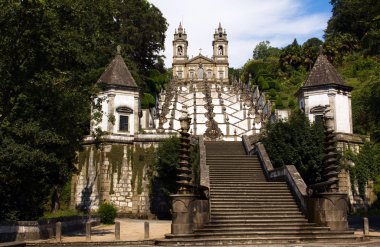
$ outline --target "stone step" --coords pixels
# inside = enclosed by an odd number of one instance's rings
[[[267,182],[256,182],[250,181],[252,182],[239,182],[241,183],[227,182],[218,184],[214,184],[214,186],[219,187],[229,187],[232,185],[234,185],[234,187],[243,187],[241,188],[249,187],[256,188],[260,187],[281,188],[288,188],[287,184],[285,183]]]
[[[238,192],[251,191],[264,192],[271,191],[286,192],[290,192],[287,186],[278,186],[258,185],[254,186],[250,185],[246,186],[243,186],[238,183],[235,184],[237,185],[231,184],[227,186],[221,186],[223,185],[215,182],[211,184],[213,185],[210,189],[211,191],[230,192]]]
[[[211,195],[222,195],[229,196],[244,195],[259,195],[263,194],[268,195],[268,194],[273,195],[287,195],[292,196],[291,192],[290,192],[286,190],[281,191],[273,190],[260,191],[254,190],[234,190],[224,189],[224,191],[212,189]]]
[[[214,199],[219,200],[225,200],[223,201],[232,200],[243,200],[250,199],[254,200],[259,199],[274,199],[278,200],[281,199],[294,200],[293,196],[291,195],[280,195],[282,194],[270,195],[265,194],[251,195],[247,194],[243,195],[227,195],[229,196],[223,195],[216,195],[212,193],[211,194],[210,198],[214,200]]]
[[[248,212],[248,213],[252,212],[253,213],[261,213],[265,214],[276,213],[274,214],[280,213],[278,214],[285,213],[296,212],[300,213],[299,209],[296,207],[284,207],[279,210],[279,208],[269,208],[261,207],[245,208],[239,207],[235,208],[231,207],[227,208],[218,208],[212,207],[211,212],[212,214],[217,213],[230,213],[243,214]]]
[[[239,201],[222,201],[224,200],[218,201],[212,200],[211,203],[212,206],[220,206],[220,204],[231,207],[239,206],[248,206],[246,205],[253,206],[263,206],[267,205],[268,207],[277,206],[282,206],[280,205],[287,206],[297,206],[298,208],[298,204],[293,200],[294,201],[271,201],[267,200],[251,202],[243,201],[245,200]]]
[[[229,238],[234,237],[232,238],[261,237],[269,238],[280,237],[289,237],[293,236],[304,237],[315,237],[315,234],[318,234],[318,236],[329,236],[333,237],[341,235],[352,234],[352,232],[348,232],[344,231],[335,232],[323,230],[308,230],[302,231],[298,230],[278,231],[265,231],[249,232],[243,231],[221,232],[209,232],[211,233],[203,232],[197,232],[191,235],[195,238],[215,237],[224,238]]]
[[[210,174],[227,174],[225,175],[232,174],[242,174],[249,173],[253,174],[256,173],[260,173],[264,174],[262,170],[263,169],[255,168],[246,168],[242,169],[228,168],[220,168],[210,167],[209,170]]]
[[[253,210],[263,210],[261,211],[268,210],[285,210],[298,209],[298,205],[294,203],[274,204],[246,204],[238,204],[230,205],[232,204],[227,205],[223,203],[222,204],[218,203],[213,203],[215,204],[211,204],[211,213],[215,210],[235,210],[239,209],[243,210],[243,209],[255,211]]]
[[[287,225],[290,223],[308,223],[307,219],[303,218],[293,218],[295,219],[289,218],[275,218],[268,220],[268,219],[264,217],[265,218],[249,218],[245,219],[239,218],[233,218],[225,219],[221,218],[217,219],[212,218],[211,221],[212,224],[218,224],[222,223],[224,224],[243,223],[251,224],[254,223],[265,223],[269,225],[273,223],[283,223],[283,225]]]
[[[214,222],[221,220],[239,220],[243,221],[252,220],[262,220],[268,222],[268,223],[274,220],[288,220],[290,221],[307,219],[301,214],[302,215],[260,215],[256,214],[238,215],[217,215],[211,214],[210,220]]]
[[[206,163],[209,165],[213,166],[233,164],[237,164],[242,166],[249,165],[261,166],[260,162],[255,160],[245,159],[230,159],[232,160],[226,159],[207,159],[206,157]]]
[[[228,197],[212,197],[210,198],[211,202],[222,202],[220,201],[227,202],[235,202],[237,203],[244,202],[254,203],[259,202],[291,202],[295,201],[293,197],[275,197],[275,198],[268,196],[265,197],[263,196],[249,197],[251,196],[243,196],[234,198]]]
[[[242,226],[234,227],[227,227],[229,226],[221,227],[206,227],[202,229],[199,229],[195,230],[195,233],[215,233],[232,232],[236,231],[237,232],[260,232],[273,231],[277,232],[296,231],[329,231],[329,227],[320,227],[304,225],[302,226],[294,225],[296,226],[279,226],[281,225],[275,226],[262,225],[260,226],[250,226],[240,227]]]
[[[238,183],[244,181],[250,182],[249,181],[261,182],[265,182],[266,180],[266,178],[264,177],[249,177],[251,178],[247,178],[241,179],[243,178],[226,179],[214,179],[210,178],[210,184],[221,183],[222,183],[223,181],[228,182]],[[233,186],[232,184],[231,186]]]
[[[343,235],[325,235],[297,236],[275,237],[269,237],[267,235],[264,239],[262,236],[252,237],[231,237],[225,238],[215,237],[195,238],[191,238],[191,235],[184,238],[178,237],[172,240],[170,239],[170,235],[166,235],[168,239],[160,240],[156,241],[156,244],[162,246],[174,246],[172,245],[181,246],[220,246],[243,245],[254,245],[277,244],[281,244],[282,247],[284,243],[301,243],[314,242],[323,243],[340,242],[351,243],[362,239],[352,234],[348,233]]]
[[[249,175],[245,176],[241,175],[234,175],[236,176],[230,175],[231,176],[226,175],[214,176],[210,176],[210,182],[211,180],[214,182],[218,181],[223,182],[244,183],[242,182],[254,182],[256,181],[251,179],[256,178],[263,178],[265,179],[264,182],[266,182],[266,179],[264,175],[265,174],[252,174],[254,175]]]
[[[217,216],[215,217],[224,216],[232,216],[230,217],[239,216],[262,216],[275,217],[283,215],[292,216],[302,216],[303,218],[303,214],[299,211],[293,210],[295,211],[289,211],[285,210],[274,212],[276,211],[258,211],[260,210],[252,211],[247,211],[249,210],[243,211],[217,211],[213,210],[211,213],[212,217]]]
[[[310,227],[318,227],[315,223],[303,222],[288,222],[286,226],[284,226],[284,222],[269,222],[271,223],[265,222],[257,222],[247,223],[243,222],[231,223],[218,223],[210,222],[204,226],[204,229],[217,229],[238,228],[254,228],[258,229],[265,228],[272,228],[270,229],[276,228],[285,227],[284,228],[289,227],[305,228]]]

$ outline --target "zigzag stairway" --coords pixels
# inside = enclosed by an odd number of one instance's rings
[[[342,241],[352,241],[356,239],[352,231],[333,232],[327,227],[320,227],[308,222],[301,211],[286,182],[277,182],[267,181],[257,156],[251,156],[247,155],[241,142],[206,142],[207,165],[209,166],[210,186],[210,222],[201,229],[196,230],[193,234],[186,237],[176,237],[159,242],[162,246],[174,244],[181,245],[212,245],[245,244],[276,243],[293,243],[315,241],[321,242]]]

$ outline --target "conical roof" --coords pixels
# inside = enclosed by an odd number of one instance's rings
[[[120,53],[119,49],[118,52],[114,59],[111,62],[98,80],[97,83],[101,83],[111,85],[119,86],[134,87],[138,87],[128,68],[120,54]]]
[[[303,87],[312,87],[326,85],[332,85],[332,84],[345,86],[343,85],[345,85],[344,81],[338,73],[334,67],[328,60],[326,56],[322,54],[320,54],[317,59],[306,81],[305,82]]]

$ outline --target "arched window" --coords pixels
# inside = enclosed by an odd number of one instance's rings
[[[177,50],[177,54],[178,56],[182,56],[183,54],[183,50],[182,46],[178,46]]]
[[[218,49],[218,53],[219,55],[223,55],[224,51],[223,53],[223,46],[219,46]]]

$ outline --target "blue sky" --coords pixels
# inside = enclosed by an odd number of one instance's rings
[[[161,10],[169,25],[166,35],[165,48],[164,55],[167,57],[165,61],[166,67],[171,67],[172,59],[172,42],[174,31],[182,21],[188,35],[189,47],[188,54],[196,56],[199,52],[199,48],[202,48],[202,54],[212,57],[212,48],[211,44],[214,31],[220,21],[227,32],[229,41],[229,55],[230,67],[240,68],[252,56],[252,52],[257,43],[264,40],[270,41],[272,46],[282,47],[290,43],[296,38],[301,43],[313,37],[323,38],[323,32],[327,25],[327,21],[331,16],[331,6],[328,0],[211,0],[148,0]]]

